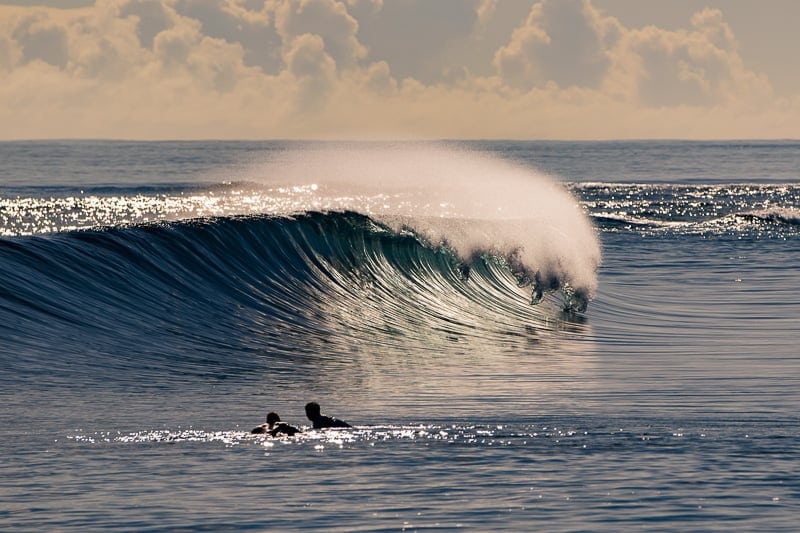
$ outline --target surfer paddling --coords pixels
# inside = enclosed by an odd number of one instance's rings
[[[274,412],[268,412],[266,419],[266,423],[259,426],[251,430],[251,434],[262,434],[267,433],[274,437],[281,435],[293,436],[301,431],[299,429],[284,422],[281,422],[278,414]]]
[[[308,402],[305,407],[305,411],[308,418],[312,423],[314,429],[333,428],[350,428],[352,426],[346,422],[332,417],[321,414],[321,409],[319,404],[315,402]]]

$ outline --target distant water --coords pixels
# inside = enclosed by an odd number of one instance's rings
[[[719,530],[794,531],[800,511],[800,416],[800,142],[469,142],[459,143],[129,142],[0,142],[0,530],[297,530],[349,531],[455,529],[523,531]],[[302,406],[311,399],[356,427],[349,431],[306,431],[297,438],[272,439],[247,434],[272,409],[293,425],[306,425]]]

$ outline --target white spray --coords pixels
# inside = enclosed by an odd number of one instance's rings
[[[397,230],[408,228],[433,243],[445,243],[466,261],[478,254],[493,253],[513,260],[516,268],[536,274],[537,283],[546,287],[565,282],[574,290],[589,298],[594,294],[597,282],[596,274],[601,258],[599,243],[593,227],[573,197],[554,179],[521,166],[480,153],[428,144],[418,145],[401,144],[393,146],[367,146],[323,145],[281,152],[259,172],[274,197],[273,210],[286,214],[313,210],[328,211],[349,210],[365,214]]]

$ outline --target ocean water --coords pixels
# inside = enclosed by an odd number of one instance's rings
[[[800,268],[800,142],[482,142],[392,143],[26,141],[0,143],[0,529],[18,531],[115,529],[137,531],[211,530],[444,531],[460,528],[481,531],[795,531],[800,510]],[[270,409],[305,431],[292,439],[248,434]],[[311,399],[354,429],[311,431],[302,408]]]

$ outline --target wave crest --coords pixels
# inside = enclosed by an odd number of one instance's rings
[[[464,262],[485,254],[505,257],[517,270],[526,272],[549,290],[568,285],[580,298],[589,299],[595,294],[601,254],[597,236],[588,218],[568,191],[552,178],[481,153],[426,146],[373,149],[320,149],[285,153],[280,159],[270,162],[255,173],[282,201],[284,212],[329,211],[352,211],[367,215],[399,232],[409,230],[429,243],[448,246]]]
[[[253,366],[252,353],[287,357],[293,369],[306,356],[348,353],[355,343],[369,342],[403,351],[416,345],[421,351],[469,340],[468,346],[502,346],[534,331],[539,335],[577,317],[563,316],[564,297],[546,294],[541,305],[530,306],[531,288],[519,286],[527,274],[508,257],[484,254],[465,262],[445,246],[431,246],[409,232],[400,233],[362,214],[350,213],[309,213],[287,217],[261,216],[229,217],[71,232],[0,240],[0,338],[13,341],[17,358],[6,363],[17,366],[28,348],[38,353],[47,346],[60,361],[62,352],[71,354],[65,368],[93,366],[98,353],[115,353],[114,363],[106,371],[141,365],[143,359],[166,356],[166,364],[179,368],[199,366],[205,372],[223,357],[228,373]],[[270,368],[280,372],[280,364],[273,360]],[[44,364],[55,364],[36,356]]]

